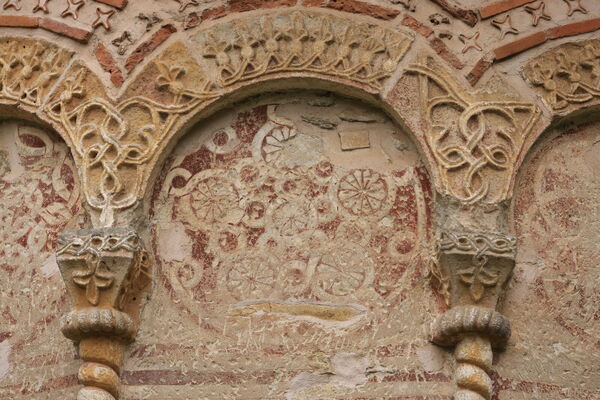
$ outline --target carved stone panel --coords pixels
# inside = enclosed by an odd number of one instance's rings
[[[389,96],[389,101],[407,111],[408,122],[417,133],[435,171],[440,192],[451,196],[468,205],[476,203],[496,204],[510,197],[511,181],[515,164],[523,150],[523,145],[539,119],[540,109],[534,104],[519,100],[512,95],[505,94],[505,89],[495,92],[491,89],[484,92],[475,91],[451,75],[431,57],[423,55],[416,63],[409,66],[405,75]]]

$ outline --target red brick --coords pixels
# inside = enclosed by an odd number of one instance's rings
[[[467,81],[473,86],[477,83],[482,76],[493,64],[494,60],[487,57],[482,57],[477,63],[469,73],[466,77]]]
[[[590,19],[591,20],[582,21],[564,25],[558,27],[552,28],[546,31],[549,39],[556,39],[562,37],[575,35],[589,32],[594,31],[600,29],[600,18]]]
[[[464,68],[464,64],[450,51],[442,40],[438,38],[434,38],[429,41],[431,47],[435,50],[438,55],[456,69],[460,70],[460,69]]]
[[[49,18],[41,18],[39,21],[39,26],[44,29],[73,39],[85,43],[87,43],[91,37],[93,32],[79,28],[71,26],[56,20]]]
[[[161,27],[150,39],[139,45],[136,49],[128,58],[125,65],[125,69],[130,72],[149,54],[153,51],[177,30],[172,24],[168,24]]]
[[[444,10],[456,18],[463,21],[467,24],[472,27],[476,25],[478,21],[478,17],[474,10],[469,9],[465,9],[456,4],[453,0],[431,0],[440,6]]]
[[[424,25],[423,24],[412,17],[408,15],[405,15],[401,23],[421,35],[425,37],[429,37],[433,32],[430,28]]]
[[[0,27],[14,27],[33,28],[37,28],[39,24],[39,20],[37,17],[19,16],[0,16]]]
[[[386,8],[356,0],[330,0],[326,7],[338,10],[352,13],[368,15],[375,18],[386,20],[391,20],[400,14],[400,11]]]
[[[128,1],[129,0],[95,0],[95,1],[109,5],[122,9],[123,8],[127,5]]]
[[[546,32],[538,32],[497,48],[494,50],[494,54],[497,61],[508,57],[528,49],[534,47],[543,43],[547,40]]]
[[[201,19],[202,21],[207,20],[211,20],[221,18],[226,16],[227,15],[227,11],[224,5],[220,7],[214,8],[206,10],[203,11]]]
[[[270,8],[292,6],[296,5],[297,0],[230,0],[230,6],[231,12],[242,12],[254,10],[264,8]]]
[[[482,19],[485,19],[490,17],[501,13],[521,6],[525,4],[530,3],[537,1],[538,0],[503,0],[480,8],[479,13]]]
[[[124,81],[124,79],[121,71],[118,67],[112,55],[104,45],[103,43],[99,43],[96,48],[95,55],[101,66],[106,72],[110,73],[111,77],[111,81],[115,87],[121,87]]]
[[[302,4],[303,6],[310,7],[320,7],[324,5],[325,0],[304,0]]]

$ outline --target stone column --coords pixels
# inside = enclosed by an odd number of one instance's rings
[[[148,256],[137,233],[132,228],[102,228],[86,230],[67,231],[58,238],[57,261],[66,286],[72,300],[72,310],[61,319],[61,328],[64,335],[78,344],[80,356],[84,363],[79,370],[79,382],[85,386],[78,393],[77,400],[114,400],[119,398],[120,383],[119,376],[122,365],[125,346],[135,338],[139,320],[140,305],[150,282],[150,265]]]
[[[493,348],[503,348],[509,339],[511,331],[509,320],[496,310],[515,263],[516,240],[514,236],[503,233],[480,230],[449,230],[441,229],[439,233],[437,245],[437,258],[434,273],[439,280],[447,301],[451,308],[433,322],[431,330],[431,341],[442,346],[455,346],[454,354],[456,362],[455,378],[458,387],[453,399],[460,400],[490,400],[492,393],[492,383],[489,373],[492,367]]]

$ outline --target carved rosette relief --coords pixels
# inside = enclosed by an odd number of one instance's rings
[[[73,303],[73,310],[64,316],[61,321],[63,334],[79,344],[79,353],[84,362],[79,371],[79,381],[86,386],[79,391],[78,399],[113,399],[119,396],[119,374],[123,358],[124,345],[134,339],[138,323],[140,305],[142,297],[150,282],[150,267],[148,257],[137,234],[129,228],[105,228],[92,230],[68,231],[60,236],[58,240],[60,247],[57,253],[57,259],[62,276]]]
[[[442,193],[449,194],[467,204],[472,204],[477,202],[496,203],[506,199],[510,193],[510,180],[513,175],[514,166],[525,140],[533,128],[540,115],[539,109],[533,104],[515,101],[500,94],[491,95],[474,93],[464,89],[440,67],[433,64],[431,58],[426,57],[417,64],[410,66],[407,73],[418,75],[423,118],[427,127],[425,140],[437,164]]]
[[[560,112],[578,107],[600,97],[600,40],[595,39],[576,43],[564,44],[533,59],[526,64],[523,70],[526,80],[533,86],[537,88],[544,101],[553,111]]]

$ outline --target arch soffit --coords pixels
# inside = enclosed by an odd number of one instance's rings
[[[414,39],[412,34],[376,20],[355,19],[338,12],[285,10],[266,14],[243,15],[231,20],[226,19],[194,34],[186,40],[172,43],[149,61],[116,101],[109,98],[100,79],[70,52],[42,40],[11,37],[2,39],[0,52],[3,71],[0,103],[28,112],[54,127],[72,149],[88,205],[99,213],[93,220],[96,226],[114,225],[114,213],[135,205],[146,194],[153,171],[176,141],[189,126],[225,103],[260,91],[307,87],[307,82],[367,100],[383,108],[410,133],[427,162],[437,190],[467,203],[480,201],[496,203],[510,197],[517,163],[533,142],[533,131],[541,113],[538,105],[496,93],[476,93],[468,84],[453,77],[438,64],[434,56],[420,56],[407,68],[398,65]],[[496,142],[484,143],[482,125],[468,122],[485,119],[487,115],[500,118],[504,125],[498,129]],[[448,112],[456,112],[457,126],[438,118]],[[528,74],[528,63],[524,73],[529,84],[548,90]],[[484,155],[476,159],[468,157],[475,145]],[[574,100],[573,108],[588,106]],[[17,46],[23,46],[24,51],[14,52]]]

